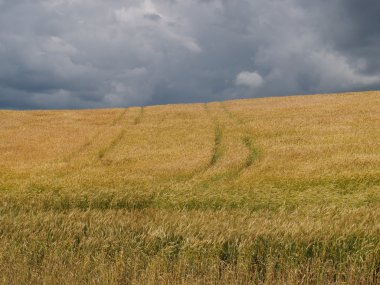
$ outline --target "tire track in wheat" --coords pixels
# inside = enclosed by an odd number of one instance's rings
[[[251,166],[258,161],[259,157],[260,159],[261,152],[255,145],[252,137],[249,133],[249,128],[243,120],[235,114],[228,109],[224,102],[220,102],[223,110],[231,120],[234,120],[238,125],[243,126],[243,133],[241,139],[241,141],[246,148],[248,152],[247,156],[246,157],[245,162],[239,169],[236,174],[239,175],[245,170]]]
[[[115,117],[111,124],[108,125],[102,129],[98,131],[88,140],[83,144],[76,150],[72,152],[67,156],[64,159],[65,162],[69,162],[73,159],[78,155],[82,153],[92,145],[107,129],[109,127],[115,126],[118,122],[122,120],[122,119],[125,115],[128,109],[124,109],[120,114]]]
[[[78,170],[72,165],[72,161],[79,155],[85,151],[95,143],[99,137],[105,133],[109,127],[112,127],[119,123],[124,117],[128,110],[129,109],[124,109],[117,115],[111,123],[107,125],[103,128],[95,133],[91,138],[83,144],[76,150],[71,153],[66,157],[64,158],[65,166],[53,177],[57,178],[61,178],[67,177],[71,175]],[[93,163],[94,162],[86,162],[82,164],[81,168],[87,167]]]
[[[213,116],[212,115],[209,109],[207,104],[204,105],[206,113],[213,123],[214,127],[214,145],[211,158],[208,167],[205,171],[209,168],[216,164],[221,158],[223,154],[222,144],[222,140],[223,134],[222,128],[218,120]]]
[[[105,156],[105,155],[114,149],[122,140],[125,136],[127,129],[127,124],[110,143],[104,148],[98,151],[98,157],[101,161]],[[140,124],[143,118],[144,114],[144,107],[141,107],[139,113],[134,120],[134,125]]]
[[[206,102],[203,106],[203,108],[207,115],[208,119],[212,122],[214,135],[214,141],[211,155],[207,164],[198,168],[191,172],[191,173],[188,177],[187,175],[186,181],[189,182],[196,178],[200,176],[216,165],[223,155],[222,143],[223,137],[223,130],[219,122],[211,113],[207,104]]]
[[[143,118],[145,110],[143,106],[142,108],[141,106],[140,111],[137,117],[135,118],[134,123],[136,125],[140,124]]]
[[[214,129],[214,144],[210,160],[207,166],[196,171],[190,179],[201,175],[218,164],[225,154],[224,152],[223,145],[224,140],[229,138],[223,138],[226,134],[225,126],[222,127],[221,123],[222,117],[227,118],[227,121],[232,121],[232,128],[236,125],[245,129],[238,135],[241,136],[240,141],[243,146],[247,149],[248,153],[246,157],[239,167],[235,170],[228,169],[214,173],[212,179],[213,183],[217,181],[221,181],[227,179],[233,179],[239,176],[242,171],[243,171],[255,163],[258,157],[259,152],[256,148],[244,122],[240,118],[236,116],[226,108],[223,103],[219,103],[214,115],[205,103],[204,108],[210,119],[213,123]]]

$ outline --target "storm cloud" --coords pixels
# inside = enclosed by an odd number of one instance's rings
[[[74,108],[119,107],[138,105],[189,102],[202,102],[228,99],[348,91],[380,89],[380,1],[334,0],[305,1],[301,0],[242,0],[238,1],[218,0],[128,0],[124,1],[76,0],[0,0],[0,108],[30,109],[39,108]]]

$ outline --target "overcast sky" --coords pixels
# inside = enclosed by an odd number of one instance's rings
[[[5,109],[121,107],[135,105],[212,101],[238,98],[380,89],[380,1],[376,0],[148,0],[103,0],[0,0],[0,108]]]

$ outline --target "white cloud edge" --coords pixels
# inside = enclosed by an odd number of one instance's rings
[[[262,76],[256,71],[250,72],[252,71],[242,71],[236,76],[235,83],[236,85],[241,86],[246,86],[252,88],[256,88],[261,86],[264,84],[264,80]]]

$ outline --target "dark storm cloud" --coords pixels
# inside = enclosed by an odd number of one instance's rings
[[[319,13],[319,19],[325,18],[321,23],[322,28],[321,32],[325,40],[350,61],[360,61],[362,65],[358,67],[362,72],[370,74],[378,74],[380,67],[380,29],[380,2],[375,0],[358,1],[356,0],[339,0],[332,3],[327,2],[321,6]]]
[[[218,100],[235,98],[370,89],[380,89],[380,16],[380,3],[376,1],[334,0],[307,1],[295,0],[180,0],[111,1],[89,0],[0,0],[0,108],[72,108],[121,106]]]

